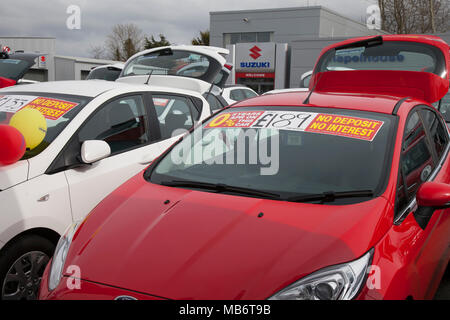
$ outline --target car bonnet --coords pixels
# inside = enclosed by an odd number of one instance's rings
[[[81,270],[81,279],[173,299],[265,299],[285,286],[314,271],[327,266],[352,260],[369,250],[392,225],[392,217],[387,216],[389,206],[383,197],[352,205],[336,206],[293,203],[167,187],[146,182],[140,174],[130,180],[103,201],[87,218],[76,234],[65,265],[79,265]]]

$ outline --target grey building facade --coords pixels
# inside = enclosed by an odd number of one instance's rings
[[[210,45],[215,46],[224,47],[227,45],[236,43],[234,40],[238,39],[236,34],[241,34],[240,43],[248,39],[256,39],[252,42],[266,42],[289,43],[302,37],[313,37],[317,38],[324,37],[349,37],[380,34],[379,30],[369,30],[366,25],[360,23],[349,19],[339,14],[324,7],[318,6],[304,7],[231,11],[210,12]],[[252,35],[247,33],[257,33],[256,38]]]
[[[322,48],[331,43],[352,37],[385,34],[385,31],[369,29],[365,24],[346,18],[338,13],[321,6],[304,7],[214,12],[210,12],[210,42],[212,46],[226,47],[235,53],[230,59],[235,67],[230,82],[235,83],[241,83],[257,89],[264,83],[264,92],[271,88],[277,89],[288,87],[298,87],[301,75],[312,68],[316,59]],[[236,59],[236,49],[243,43],[253,43],[257,46],[267,42],[277,43],[275,51],[281,48],[285,53],[284,64],[276,65],[273,77],[279,81],[261,80],[262,75],[255,81],[244,77],[252,75],[248,72],[244,74],[239,71],[241,61]],[[276,57],[280,56],[280,52],[275,52]]]

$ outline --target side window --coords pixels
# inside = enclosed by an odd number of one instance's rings
[[[112,154],[116,154],[137,146],[145,144],[149,141],[147,123],[147,116],[143,101],[142,96],[139,95],[120,98],[106,104],[89,119],[79,132],[79,141],[83,142],[87,140],[102,140],[108,143],[111,148]]]
[[[252,98],[257,96],[257,94],[250,90],[243,90],[244,94],[245,94],[246,98]]]
[[[230,93],[230,98],[233,100],[237,101],[241,101],[245,99],[246,99],[244,94],[242,90],[240,89],[232,89]]]
[[[406,125],[402,147],[402,152],[400,168],[400,177],[397,191],[397,205],[396,212],[398,213],[404,209],[406,205],[406,203],[413,199],[420,185],[428,179],[435,166],[422,122],[417,111],[413,111],[415,112],[410,116]],[[406,194],[407,202],[402,199]]]
[[[163,139],[171,138],[175,130],[180,129],[190,130],[194,124],[194,120],[198,118],[198,111],[190,100],[187,98],[179,96],[174,96],[162,94],[154,94],[153,99],[161,131],[161,135]]]
[[[228,102],[224,99],[222,95],[216,97],[218,101],[219,101],[222,106],[222,108],[226,106],[228,106]]]
[[[219,101],[214,95],[210,94],[206,94],[205,97],[209,105],[210,105],[211,113],[213,113],[223,108],[222,104]]]
[[[426,126],[430,133],[431,139],[433,142],[433,147],[435,150],[438,157],[440,159],[444,152],[448,142],[448,138],[447,129],[445,128],[440,120],[433,111],[426,109],[420,111],[422,117],[424,121],[425,126]]]

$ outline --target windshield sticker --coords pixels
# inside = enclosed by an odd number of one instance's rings
[[[169,99],[159,98],[153,98],[153,102],[155,106],[157,106],[166,107],[169,101]]]
[[[29,103],[39,97],[35,96],[17,95],[6,95],[4,96],[0,96],[0,112],[15,113],[21,109]]]
[[[373,141],[373,140],[383,124],[383,121],[379,121],[368,119],[345,116],[341,116],[326,114],[318,114],[305,131],[308,132],[312,132],[324,134],[328,134],[352,138],[369,141]]]
[[[265,112],[261,111],[256,112],[251,111],[247,112],[234,112],[222,114],[217,117],[210,122],[206,127],[207,128],[249,128],[255,121],[257,119]]]
[[[65,114],[78,105],[78,103],[75,103],[57,99],[49,98],[39,97],[27,104],[24,108],[36,109],[42,113],[46,119],[52,120],[56,120]]]
[[[373,141],[382,126],[384,122],[370,119],[328,114],[323,114],[308,112],[264,111],[250,112],[247,111],[243,112],[234,112],[222,114],[211,121],[205,128],[248,128],[285,130],[326,134],[369,141]]]

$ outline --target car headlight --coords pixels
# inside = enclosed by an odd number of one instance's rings
[[[54,254],[50,270],[48,285],[49,290],[54,290],[58,286],[63,274],[63,270],[69,249],[72,242],[73,237],[77,229],[81,222],[76,222],[70,225],[58,242]]]
[[[305,277],[296,282],[272,296],[269,300],[349,300],[353,298],[357,295],[365,281],[368,270],[372,260],[373,249],[355,261],[347,263],[324,268]]]

